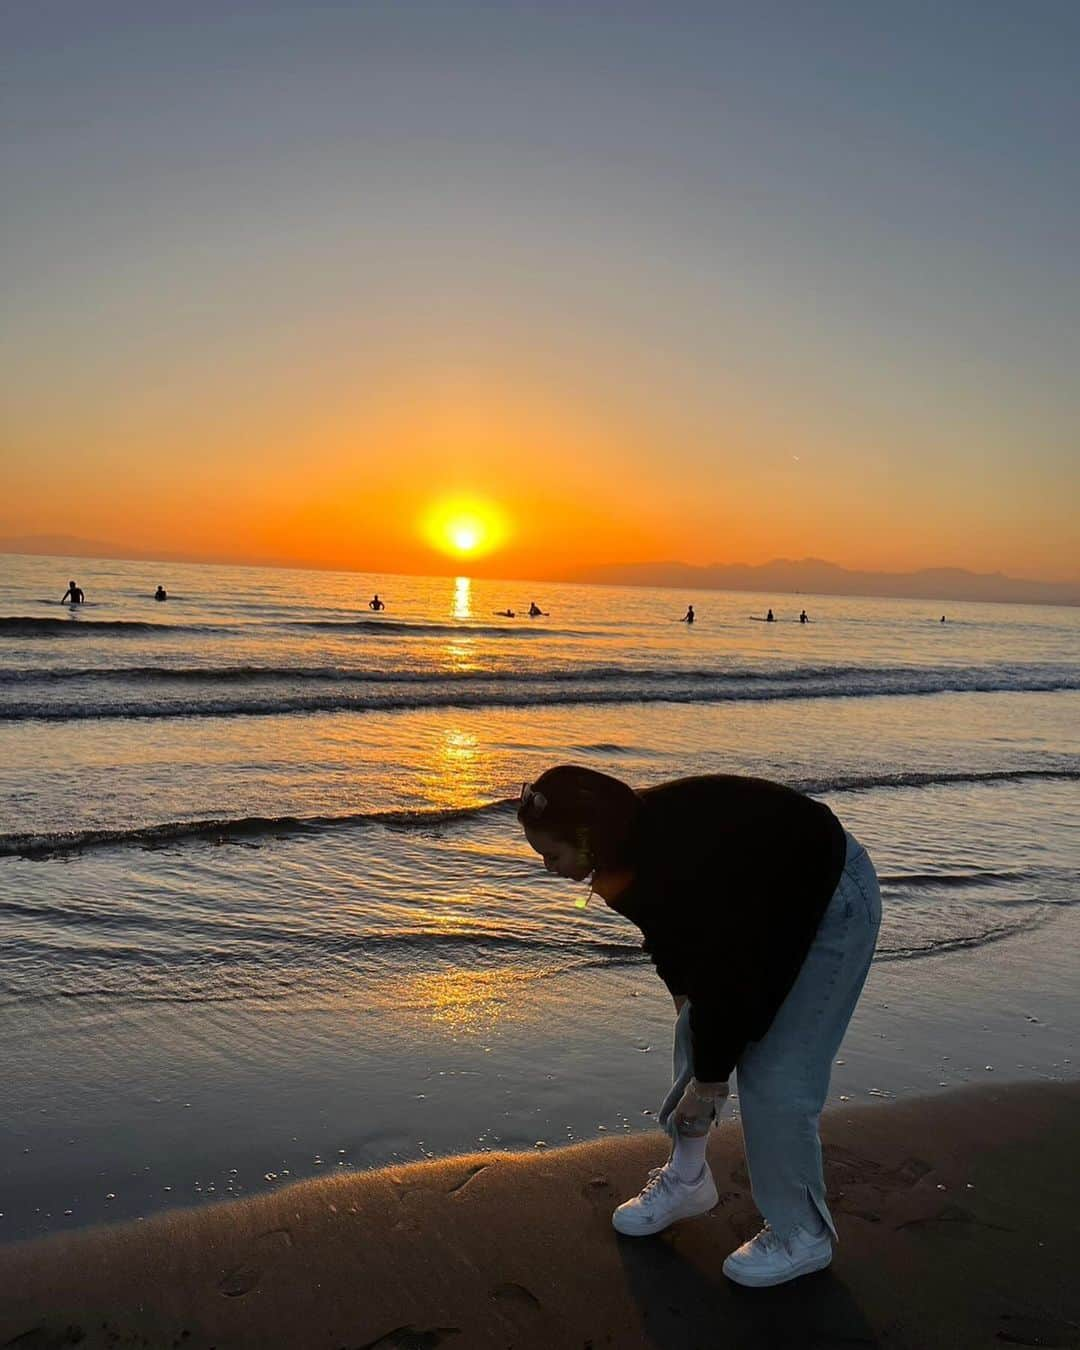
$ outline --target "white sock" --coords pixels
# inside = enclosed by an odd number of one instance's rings
[[[671,1163],[677,1177],[683,1182],[690,1183],[698,1180],[705,1165],[706,1151],[709,1135],[693,1136],[678,1134],[675,1140]]]

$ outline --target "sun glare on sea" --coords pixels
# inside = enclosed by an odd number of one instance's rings
[[[508,528],[504,515],[495,505],[482,499],[458,497],[437,503],[429,511],[423,523],[423,531],[429,542],[440,551],[460,559],[476,558],[488,554],[497,549],[507,536]]]

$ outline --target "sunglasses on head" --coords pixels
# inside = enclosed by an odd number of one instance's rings
[[[523,782],[519,799],[521,808],[528,814],[537,817],[541,816],[547,805],[547,799],[543,793],[537,791],[527,782]]]

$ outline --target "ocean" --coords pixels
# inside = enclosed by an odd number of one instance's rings
[[[666,1082],[670,1005],[625,920],[544,871],[519,835],[512,806],[522,783],[556,762],[582,762],[641,785],[697,772],[731,772],[772,777],[826,800],[871,853],[883,882],[884,922],[874,971],[834,1081],[835,1101],[925,1091],[993,1071],[1019,1078],[1072,1075],[1080,822],[1080,610],[1063,608],[606,587],[10,556],[0,557],[0,884],[1,1240],[242,1194],[325,1171],[471,1149],[547,1147],[600,1132],[649,1128]],[[87,600],[74,612],[58,603],[73,576]]]

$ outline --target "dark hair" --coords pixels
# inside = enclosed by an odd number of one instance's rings
[[[578,765],[562,765],[546,770],[531,784],[524,784],[516,817],[521,824],[535,826],[571,843],[584,843],[597,868],[615,866],[625,859],[627,848],[641,805],[640,797],[630,786],[615,777]]]

